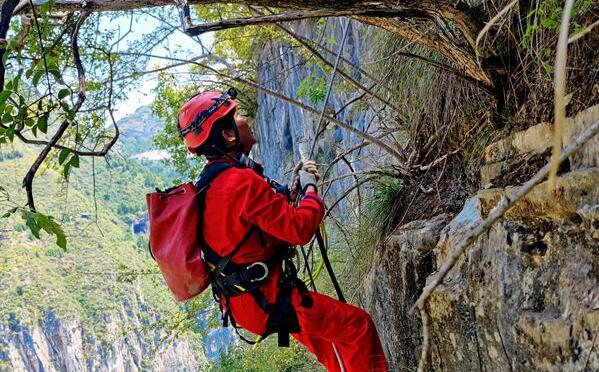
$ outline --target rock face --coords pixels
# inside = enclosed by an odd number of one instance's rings
[[[8,324],[0,324],[0,370],[13,371],[137,371],[146,370],[167,371],[171,370],[182,371],[196,371],[203,362],[203,354],[186,341],[172,341],[162,340],[160,336],[147,336],[142,331],[143,327],[152,327],[149,323],[139,318],[135,312],[127,310],[125,303],[119,312],[103,320],[109,332],[98,337],[85,331],[85,327],[77,320],[61,320],[53,312],[47,312],[39,323],[31,326],[23,325],[15,320]]]
[[[289,172],[300,158],[308,158],[318,127],[318,116],[266,94],[258,92],[258,109],[255,125],[258,142],[255,155],[265,166],[265,173],[273,178],[286,181]],[[328,83],[330,75],[325,75],[316,67],[311,65],[297,48],[273,40],[267,43],[259,55],[259,60],[264,62],[258,67],[258,80],[261,85],[285,95],[297,99],[318,110],[322,109],[322,102],[312,103],[306,98],[298,96],[298,90],[303,80],[309,76],[316,76]],[[313,156],[323,162],[331,162],[343,151],[359,144],[363,140],[352,134],[324,121],[319,130],[326,128],[318,138]],[[352,88],[350,92],[341,92],[334,87],[327,105],[327,113],[341,111],[337,117],[342,121],[362,131],[371,125],[370,130],[374,129],[372,110],[357,110],[351,105],[340,111],[346,103],[362,93]],[[379,151],[367,147],[345,155],[347,162],[338,162],[331,171],[332,176],[350,173],[352,167],[357,172],[369,165],[368,155],[374,156],[379,163],[390,156],[380,156]],[[343,56],[355,65],[359,64],[362,56],[369,51],[368,45],[364,45],[363,33],[365,26],[355,21],[350,24]],[[320,32],[311,22],[302,21],[293,23],[293,30],[298,34],[313,40],[318,40]],[[326,38],[340,41],[342,37],[343,21],[337,18],[330,18],[327,25]],[[351,179],[344,178],[333,184],[330,191],[332,195],[338,194],[352,185]],[[327,45],[334,50],[338,51],[339,45]],[[327,55],[329,61],[334,61],[334,57]],[[336,82],[343,80],[337,75]]]
[[[548,192],[546,183],[539,185],[469,248],[431,298],[428,307],[432,323],[431,368],[440,371],[599,371],[599,355],[596,342],[599,329],[599,171],[597,167],[598,146],[595,139],[570,160],[572,170],[559,176],[554,191]],[[394,370],[412,370],[417,364],[420,341],[420,323],[417,316],[408,312],[420,292],[428,275],[432,275],[468,231],[486,216],[502,195],[511,193],[513,188],[508,187],[482,190],[467,201],[462,211],[451,220],[444,214],[427,221],[415,221],[401,227],[375,252],[372,269],[366,286],[365,300],[376,322]],[[515,157],[545,151],[545,144],[539,141],[539,133],[544,133],[544,125],[513,135],[500,143],[492,144],[486,151],[488,164],[499,161],[508,162]],[[592,107],[571,120],[563,142],[569,142],[583,128],[599,118],[599,107]]]
[[[416,369],[418,356],[415,352],[420,344],[419,336],[420,330],[420,323],[418,317],[409,314],[409,310],[418,296],[425,282],[426,278],[434,269],[433,252],[442,230],[447,223],[448,215],[442,214],[428,221],[422,220],[414,221],[401,227],[387,238],[386,242],[374,256],[372,268],[366,280],[364,298],[366,299],[365,304],[380,332],[381,340],[390,364],[408,369]]]

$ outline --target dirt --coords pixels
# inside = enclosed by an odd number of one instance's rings
[[[446,164],[441,163],[437,167],[413,176],[411,179],[405,180],[404,190],[398,202],[401,206],[399,214],[395,217],[396,225],[400,226],[412,221],[423,219],[429,219],[441,213],[449,213],[453,214],[460,211],[468,195],[466,188],[466,181],[464,170],[461,164],[459,157],[454,157],[446,162]]]

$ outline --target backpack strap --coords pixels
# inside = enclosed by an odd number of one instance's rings
[[[237,266],[230,262],[233,257],[254,231],[261,232],[253,225],[236,246],[231,253],[224,257],[220,256],[202,240],[202,248],[207,261],[213,261],[214,267],[212,274],[213,294],[220,306],[220,296],[224,295],[226,309],[220,308],[223,315],[223,327],[227,326],[229,321],[242,340],[250,344],[255,344],[273,333],[278,333],[278,346],[289,347],[289,334],[300,332],[298,317],[291,303],[291,294],[294,287],[298,288],[307,298],[303,298],[301,306],[306,307],[311,307],[311,299],[307,294],[307,289],[302,281],[297,278],[297,272],[293,263],[287,256],[289,248],[270,260],[269,264],[285,261],[285,269],[282,273],[282,277],[279,283],[280,292],[274,304],[270,304],[259,288],[264,283],[258,282],[247,288],[242,287],[240,291],[233,291],[225,289],[226,283],[213,279],[235,275],[227,272],[229,266]],[[265,334],[257,341],[248,340],[241,333],[230,310],[229,298],[235,294],[249,293],[264,312],[269,314]],[[234,166],[226,163],[213,163],[204,168],[196,185],[199,207],[202,212],[205,206],[205,193],[214,179],[221,173]],[[200,228],[204,218],[200,218]]]
[[[198,195],[206,191],[209,186],[214,179],[223,172],[228,169],[233,167],[233,165],[226,163],[213,163],[205,166],[200,175],[198,180],[195,185]],[[203,207],[203,205],[200,206]]]

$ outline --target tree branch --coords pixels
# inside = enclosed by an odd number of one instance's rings
[[[280,22],[285,22],[312,18],[331,17],[344,17],[358,15],[371,15],[379,17],[395,17],[401,15],[401,11],[393,9],[382,10],[379,8],[362,8],[364,9],[338,10],[324,9],[296,11],[290,10],[283,13],[266,15],[261,15],[250,17],[230,19],[214,22],[210,22],[192,26],[186,30],[193,32],[195,36],[206,32],[223,30],[228,29],[248,26],[252,25],[277,24]]]
[[[345,80],[358,89],[359,89],[378,100],[385,105],[391,108],[399,114],[401,115],[399,108],[386,99],[381,96],[359,82],[341,69],[336,70]],[[279,28],[296,40],[308,50],[312,53],[312,55],[329,67],[333,69],[333,64],[304,39],[300,37],[282,25],[277,24],[278,29]],[[393,94],[398,94],[392,91],[387,88],[387,90]]]
[[[26,190],[27,196],[27,204],[32,211],[35,211],[35,207],[32,187],[35,174],[54,146],[59,141],[70,124],[69,119],[65,119],[50,140],[46,146],[40,153],[30,168],[23,180],[23,186]],[[77,67],[79,86],[78,98],[73,108],[75,113],[80,109],[85,99],[85,74],[80,57],[78,42],[78,33],[81,26],[90,13],[82,12],[72,33],[71,42],[71,46],[73,53],[74,61]]]
[[[18,3],[18,0],[5,0],[2,5],[0,9],[1,12],[0,17],[0,91],[4,90],[5,73],[4,58],[3,58],[8,46],[6,40],[7,33],[10,26],[10,21],[12,17],[13,12]]]
[[[232,76],[222,72],[208,65],[197,62],[190,62],[196,65],[206,69],[217,75],[249,86],[297,107],[310,113],[316,115],[320,115],[320,111],[299,101],[262,86],[254,81],[245,78],[240,76]],[[354,134],[358,137],[366,140],[378,146],[386,152],[398,160],[400,169],[406,170],[404,155],[394,149],[389,145],[369,134],[361,131],[346,123],[330,115],[325,115],[325,119],[336,124],[340,127]],[[135,55],[144,56],[152,58],[164,59],[179,62],[189,61],[187,60],[171,57],[167,57],[141,53],[131,53],[123,52],[122,55]]]

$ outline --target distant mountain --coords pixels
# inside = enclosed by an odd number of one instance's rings
[[[117,122],[121,135],[119,143],[119,148],[122,153],[130,158],[140,154],[151,151],[158,151],[153,144],[153,137],[161,131],[164,124],[153,113],[150,106],[140,106],[134,113],[123,118]],[[164,154],[160,151],[161,155],[150,157],[140,157],[149,160],[160,160],[165,158]]]
[[[154,115],[149,105],[138,107],[133,114],[127,116],[119,120],[118,124],[124,138],[135,136],[152,136],[158,133],[162,128],[163,123]]]

